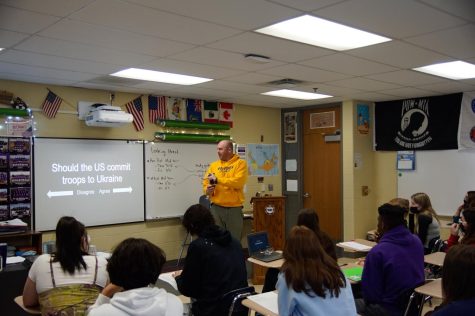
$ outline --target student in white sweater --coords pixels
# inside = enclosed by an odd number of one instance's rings
[[[148,241],[144,239],[128,238],[119,244],[112,254],[107,266],[111,283],[107,285],[97,299],[94,305],[90,307],[88,315],[93,316],[124,316],[128,315],[141,316],[183,316],[183,305],[179,299],[174,295],[167,293],[164,289],[160,289],[154,286],[165,262],[165,255],[161,249]]]

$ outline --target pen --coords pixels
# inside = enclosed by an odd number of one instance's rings
[[[340,265],[338,266],[340,267],[347,266],[349,264],[345,263]]]

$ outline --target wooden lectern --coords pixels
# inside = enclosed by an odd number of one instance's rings
[[[250,200],[253,206],[253,232],[268,231],[269,243],[275,250],[283,250],[285,242],[285,197],[281,196],[268,196],[264,197],[255,197]],[[264,267],[254,264],[253,267],[253,284],[263,284],[266,271]]]

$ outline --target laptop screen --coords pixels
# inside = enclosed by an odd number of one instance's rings
[[[252,255],[264,250],[268,248],[269,246],[268,235],[266,231],[255,233],[249,234],[247,235],[248,245],[249,254]]]

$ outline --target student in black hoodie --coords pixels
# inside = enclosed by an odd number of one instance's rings
[[[188,208],[184,215],[182,224],[190,234],[197,237],[189,245],[183,270],[176,278],[179,291],[184,295],[192,298],[192,312],[194,316],[218,316],[228,314],[221,309],[220,300],[222,295],[232,290],[248,286],[245,260],[240,243],[226,230],[216,225],[213,216],[207,208],[199,204],[195,204]]]

